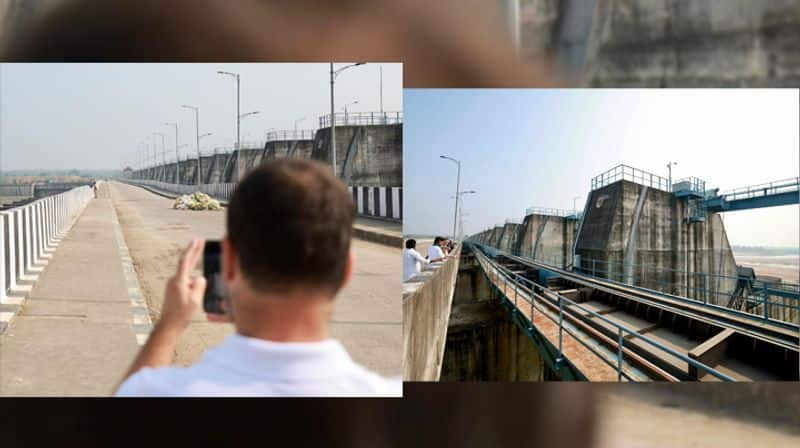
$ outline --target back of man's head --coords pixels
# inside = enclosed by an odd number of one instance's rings
[[[443,239],[444,238],[438,236],[434,238],[433,245],[439,245],[439,244]]]
[[[298,159],[279,159],[264,163],[247,175],[235,190],[228,207],[227,222],[228,237],[236,252],[241,271],[250,287],[260,293],[284,293],[296,290],[319,290],[334,295],[343,284],[348,261],[354,214],[352,198],[345,185],[333,176],[329,167],[317,162]]]
[[[412,239],[408,239],[405,244],[405,247],[408,249],[414,249],[416,246],[416,240]]]

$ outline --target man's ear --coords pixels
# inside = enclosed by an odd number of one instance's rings
[[[222,255],[221,273],[225,282],[232,282],[236,276],[236,260],[237,256],[235,248],[226,235],[221,242]]]
[[[350,282],[352,278],[354,270],[355,264],[355,260],[356,256],[355,254],[355,250],[351,247],[349,251],[348,257],[346,263],[344,273],[344,278],[340,290],[345,288]]]

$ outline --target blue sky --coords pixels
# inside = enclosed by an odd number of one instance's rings
[[[317,129],[319,116],[330,112],[329,63],[289,63],[209,64],[192,63],[138,64],[17,64],[0,63],[0,168],[5,170],[46,168],[116,169],[128,161],[134,161],[141,142],[154,132],[165,133],[168,160],[174,153],[174,130],[164,122],[177,122],[179,126],[179,142],[190,146],[181,150],[181,155],[195,151],[195,121],[193,112],[179,107],[186,104],[200,107],[200,133],[213,133],[201,141],[201,150],[210,151],[216,146],[233,147],[236,134],[236,84],[233,78],[217,74],[218,70],[241,73],[241,113],[260,111],[242,120],[241,129],[242,142],[261,140],[268,129],[293,130],[295,120],[306,117],[299,125],[299,129]],[[379,69],[383,66],[383,95],[384,111],[402,111],[402,63],[361,65],[341,73],[336,82],[337,109],[355,99],[359,103],[348,107],[349,112],[379,111],[380,107],[380,86]],[[156,136],[155,141],[160,154],[161,138]],[[337,69],[347,64],[336,64]]]
[[[476,189],[478,194],[464,196],[465,233],[473,233],[511,218],[521,219],[527,206],[537,206],[570,209],[576,196],[579,209],[583,207],[592,177],[622,163],[667,177],[667,162],[674,161],[673,179],[694,175],[705,180],[708,188],[728,189],[797,176],[800,169],[798,90],[683,90],[679,89],[647,90],[576,89],[566,90],[470,89],[405,89],[404,94],[404,232],[408,234],[451,234],[456,165],[438,157],[442,154],[462,160],[461,189]],[[797,205],[723,214],[730,244],[797,246],[800,229]]]

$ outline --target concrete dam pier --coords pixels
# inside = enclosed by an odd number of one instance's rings
[[[704,181],[696,178],[683,179],[671,184],[668,179],[624,165],[620,165],[592,179],[592,188],[582,212],[532,207],[528,209],[522,223],[507,222],[471,236],[470,240],[512,254],[564,269],[678,296],[699,300],[705,303],[742,310],[789,322],[800,322],[800,312],[797,301],[798,286],[787,284],[778,279],[761,279],[753,269],[738,267],[719,212],[792,204],[798,202],[798,178],[721,193],[717,190],[706,190]],[[754,294],[761,294],[762,300],[747,299]],[[763,304],[763,296],[768,297],[768,306]]]
[[[169,162],[130,171],[130,178],[137,180],[147,180],[186,185],[231,183],[235,182],[264,161],[273,158],[297,158],[317,160],[331,164],[331,137],[330,116],[320,117],[321,126],[320,130],[276,131],[268,133],[263,147],[217,150],[210,154],[201,154],[199,162],[196,155],[175,162],[174,158]],[[336,157],[337,173],[346,184],[353,186],[393,188],[402,186],[402,113],[379,113],[362,113],[336,114]]]

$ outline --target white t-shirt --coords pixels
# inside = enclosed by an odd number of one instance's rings
[[[402,379],[398,377],[389,379],[372,372],[354,362],[340,343],[332,339],[319,342],[303,343],[279,343],[234,334],[226,338],[219,346],[207,351],[199,362],[187,367],[143,368],[125,381],[117,392],[117,396],[345,396],[367,396],[402,397]]]
[[[420,272],[422,263],[427,265],[428,261],[423,257],[414,249],[409,249],[407,248],[403,250],[403,282],[407,281],[412,277]]]
[[[442,248],[437,245],[431,245],[428,249],[428,257],[431,261],[434,260],[444,258],[444,254]]]

